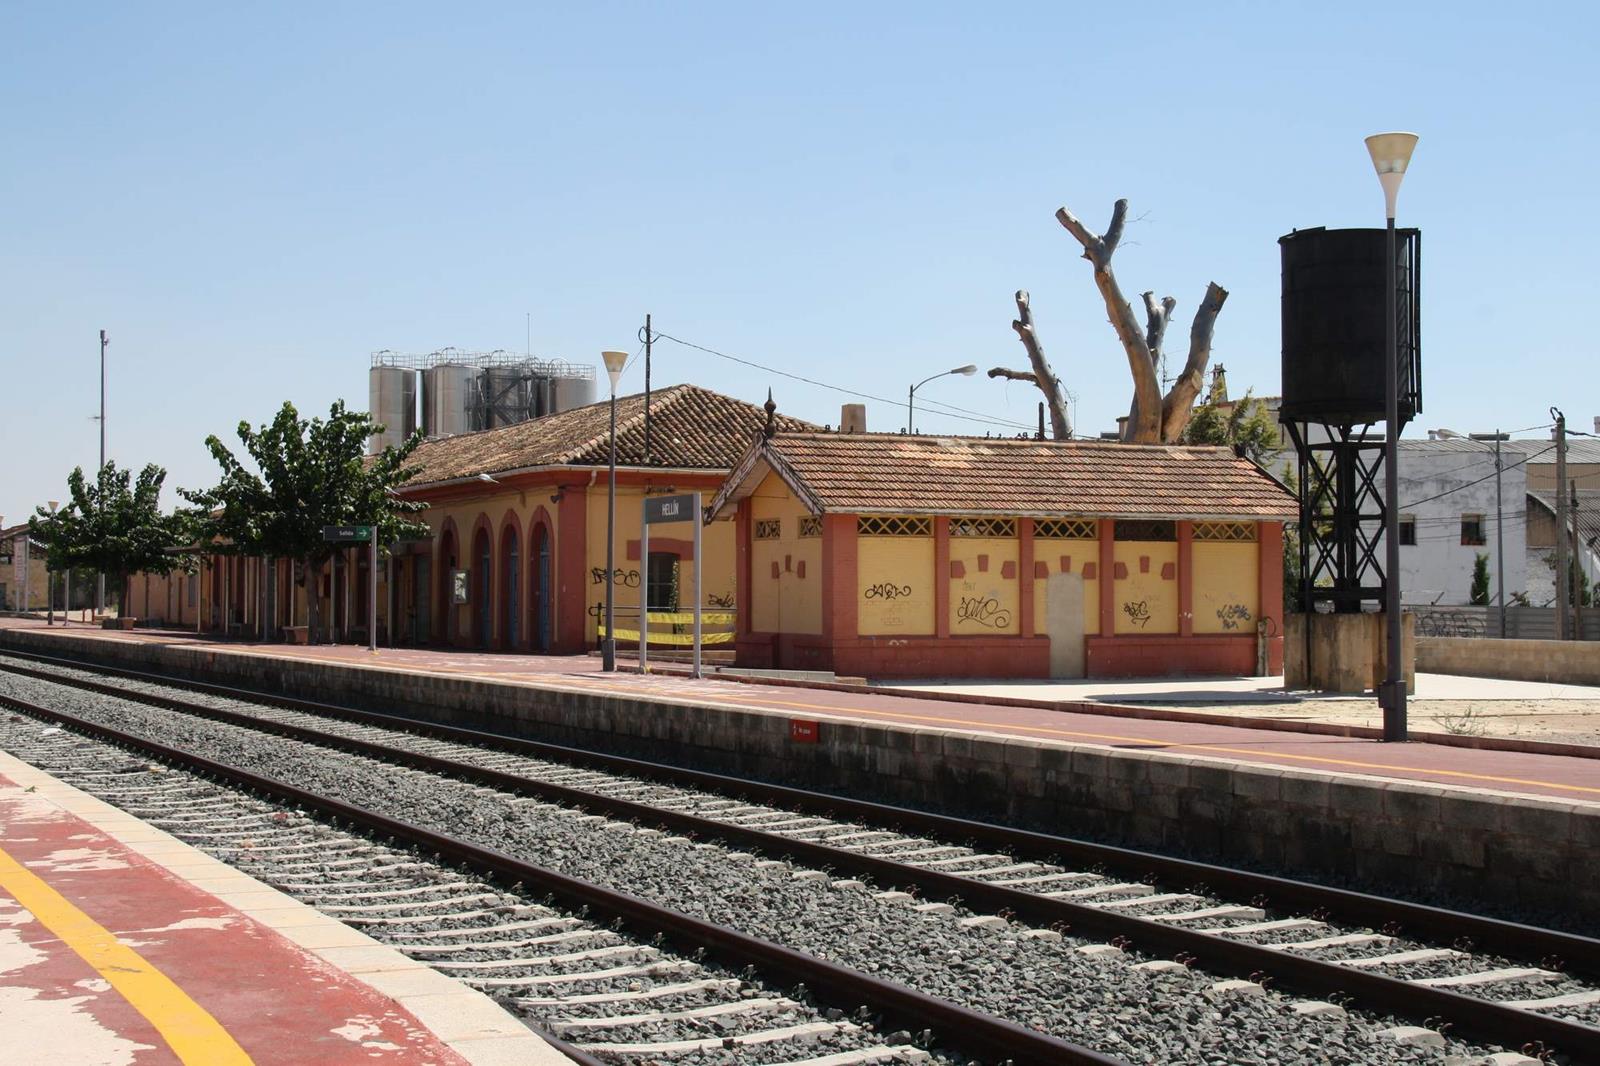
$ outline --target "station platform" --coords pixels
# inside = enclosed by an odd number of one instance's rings
[[[1210,756],[1244,764],[1310,769],[1552,798],[1600,802],[1600,746],[1582,755],[1506,750],[1461,744],[1381,744],[1366,736],[1307,732],[1293,721],[1249,718],[1249,702],[1241,704],[1238,723],[1226,724],[1214,716],[1182,715],[1151,719],[1143,708],[1068,701],[1045,707],[1005,699],[1010,688],[942,690],[901,685],[876,693],[853,687],[782,683],[749,677],[692,679],[675,670],[642,676],[631,672],[605,674],[598,656],[537,656],[445,649],[380,648],[376,653],[350,645],[294,646],[204,639],[186,631],[154,630],[111,631],[85,625],[51,628],[17,619],[0,619],[0,631],[25,629],[67,640],[60,653],[71,656],[70,643],[81,640],[201,649],[218,656],[251,656],[533,686],[550,690],[658,698],[700,706],[766,710],[790,715],[875,721],[922,729],[965,731],[1108,747]],[[1137,691],[1148,696],[1157,683],[1147,681]],[[1453,679],[1468,686],[1477,679]]]
[[[244,1066],[248,1064],[437,1064],[441,1066],[555,1065],[569,1062],[492,1000],[19,760],[0,751],[0,1027],[7,1066],[85,1064]]]
[[[198,639],[191,633],[63,628],[13,621],[0,625],[0,651],[15,648],[289,695],[934,809],[1218,861],[1241,862],[1490,910],[1532,909],[1556,916],[1600,910],[1600,748],[1441,737],[1434,742],[1382,744],[1367,730],[1308,730],[1304,722],[1247,718],[1248,706],[1204,715],[1084,702],[1041,704],[968,694],[804,684],[787,679],[692,679],[679,673],[604,673],[596,656],[542,657],[456,650],[264,645]]]

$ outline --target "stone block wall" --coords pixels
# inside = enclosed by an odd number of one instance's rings
[[[1371,777],[1232,764],[1216,759],[859,721],[822,719],[815,744],[793,740],[789,714],[732,706],[708,707],[661,697],[639,698],[205,648],[10,630],[0,632],[0,648],[11,646],[353,706],[931,809],[1215,861],[1269,866],[1302,876],[1396,888],[1418,898],[1502,913],[1530,907],[1578,925],[1600,912],[1600,804],[1510,796]]]

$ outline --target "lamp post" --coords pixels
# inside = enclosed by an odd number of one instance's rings
[[[602,667],[607,673],[616,671],[615,650],[614,558],[616,503],[616,408],[617,386],[628,357],[628,352],[607,349],[601,353],[610,384],[610,416],[608,497],[606,555],[606,596],[604,617],[605,634],[601,641]]]
[[[1402,631],[1398,520],[1398,437],[1400,432],[1396,273],[1397,248],[1395,222],[1397,194],[1419,137],[1406,131],[1370,135],[1365,141],[1385,195],[1387,223],[1385,313],[1385,388],[1386,412],[1385,465],[1385,604],[1387,639],[1385,679],[1378,698],[1384,713],[1384,740],[1389,743],[1407,740],[1407,696],[1402,659]]]
[[[908,414],[907,431],[908,435],[915,432],[914,423],[914,398],[916,390],[927,383],[940,377],[953,375],[970,376],[976,373],[977,367],[971,364],[935,374],[910,387],[908,394]]]
[[[53,626],[54,609],[54,597],[55,571],[47,569],[47,626]],[[58,500],[47,501],[50,512],[53,519],[58,506]]]

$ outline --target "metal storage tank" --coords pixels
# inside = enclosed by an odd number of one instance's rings
[[[1385,305],[1387,237],[1384,229],[1300,230],[1279,239],[1282,253],[1282,421],[1354,424],[1383,421],[1385,414]],[[1421,411],[1418,292],[1420,233],[1414,229],[1398,229],[1396,265],[1400,414],[1403,423]]]
[[[529,419],[532,415],[530,400],[530,374],[526,366],[499,366],[486,369],[479,378],[481,424],[475,428],[489,429],[515,424]]]
[[[369,449],[374,453],[380,452],[386,447],[399,445],[417,429],[417,379],[414,370],[390,366],[373,366],[369,372],[369,411],[373,419],[385,427],[383,431],[369,440]]]
[[[557,413],[588,405],[595,402],[596,385],[592,368],[571,367],[572,375],[564,374],[553,378],[553,403],[549,413]],[[586,376],[579,376],[583,371],[587,371]]]
[[[447,436],[468,432],[475,428],[469,416],[477,390],[480,369],[450,362],[431,367],[423,371],[423,408],[424,432],[429,436]]]

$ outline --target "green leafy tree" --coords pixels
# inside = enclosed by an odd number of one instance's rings
[[[1487,553],[1477,553],[1474,561],[1469,598],[1470,604],[1487,606],[1490,602],[1490,578],[1488,564],[1489,558]]]
[[[236,432],[255,469],[247,468],[215,434],[205,442],[222,471],[221,481],[211,489],[182,493],[205,512],[204,534],[229,552],[299,560],[304,568],[310,630],[315,635],[322,633],[319,573],[337,546],[322,539],[325,525],[377,525],[379,544],[426,535],[427,526],[410,518],[428,506],[393,494],[416,472],[405,462],[422,439],[420,433],[375,455],[366,455],[367,440],[384,429],[366,413],[349,411],[341,400],[332,405],[327,418],[302,419],[292,403],[285,402],[271,423],[255,428],[241,421]]]
[[[83,568],[107,575],[120,604],[127,604],[127,581],[133,573],[169,574],[184,567],[186,560],[168,550],[188,543],[193,529],[187,513],[162,514],[160,496],[167,471],[155,464],[146,465],[137,477],[109,461],[91,483],[79,466],[68,476],[68,504],[54,513],[39,507],[30,522],[31,534],[46,546],[48,567],[55,572]]]
[[[1247,392],[1243,398],[1226,408],[1208,400],[1197,405],[1180,438],[1183,444],[1231,446],[1259,464],[1265,454],[1279,449],[1280,439],[1278,429],[1271,419],[1266,405]]]

